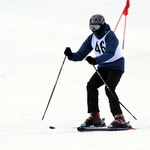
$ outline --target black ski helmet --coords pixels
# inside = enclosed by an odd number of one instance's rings
[[[95,29],[96,30],[100,29],[101,26],[105,24],[105,19],[102,15],[98,14],[96,14],[92,16],[89,21],[89,26],[91,30]]]

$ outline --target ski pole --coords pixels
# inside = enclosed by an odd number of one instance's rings
[[[55,89],[59,78],[64,64],[66,59],[66,56],[65,56],[62,64],[60,69],[55,83],[52,91],[47,105],[44,113],[42,119],[43,120],[47,111],[48,108],[53,95]]]
[[[101,79],[105,85],[108,90],[114,98],[118,101],[120,105],[122,105],[123,108],[136,120],[138,119],[122,104],[111,90],[101,75],[99,71],[98,73],[98,71],[94,65],[93,66],[94,68]]]

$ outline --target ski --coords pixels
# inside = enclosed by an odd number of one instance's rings
[[[119,131],[132,130],[136,130],[133,128],[117,128],[103,127],[77,127],[77,130],[80,132],[95,131]]]

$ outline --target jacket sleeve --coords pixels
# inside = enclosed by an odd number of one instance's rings
[[[71,60],[74,61],[81,61],[91,52],[93,48],[92,49],[91,43],[92,35],[94,34],[91,34],[84,42],[76,53],[73,53],[73,56]]]
[[[112,31],[106,36],[105,40],[106,44],[105,52],[100,56],[95,58],[97,63],[97,64],[101,64],[110,59],[114,56],[115,53],[119,43],[118,40],[113,31]]]

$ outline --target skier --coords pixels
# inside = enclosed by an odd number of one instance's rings
[[[98,65],[98,70],[102,77],[109,87],[115,96],[115,98],[105,86],[105,91],[107,96],[109,100],[110,108],[112,114],[114,118],[114,121],[109,125],[112,127],[119,127],[123,128],[128,127],[126,122],[122,111],[120,107],[119,100],[115,90],[120,80],[122,75],[124,72],[124,58],[121,53],[121,51],[119,47],[119,42],[115,34],[111,29],[109,25],[105,22],[105,18],[101,15],[99,14],[95,14],[90,18],[89,23],[89,28],[90,28],[92,32],[83,43],[78,51],[74,53],[71,51],[70,47],[66,47],[64,54],[67,56],[69,60],[76,61],[81,61],[85,58],[87,59],[85,59],[89,64],[94,65]],[[98,94],[98,88],[105,84],[104,83],[96,72],[95,72],[88,82],[87,85],[87,99],[88,113],[90,113],[90,117],[86,119],[82,126],[92,126],[90,125],[99,126],[105,126],[105,122],[101,120],[100,115]],[[92,56],[85,57],[93,50],[94,50],[96,55],[96,57],[90,57]]]

